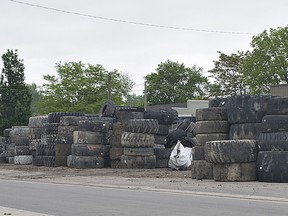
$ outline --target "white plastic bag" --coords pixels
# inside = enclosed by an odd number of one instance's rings
[[[170,168],[178,170],[179,169],[186,169],[191,165],[192,159],[192,148],[186,147],[185,148],[179,140],[171,152],[171,153],[168,165]]]

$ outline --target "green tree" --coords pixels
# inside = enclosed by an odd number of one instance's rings
[[[39,111],[43,114],[51,112],[72,111],[82,111],[88,113],[98,113],[108,96],[108,77],[111,76],[111,89],[112,95],[111,99],[118,105],[122,105],[125,98],[128,94],[133,86],[133,82],[129,78],[127,74],[120,73],[116,69],[112,72],[106,71],[102,65],[86,65],[81,62],[60,63],[62,62],[56,64],[57,76],[45,75],[44,78],[47,82],[42,88],[43,99],[38,106]]]
[[[38,110],[38,106],[41,101],[43,98],[43,96],[41,92],[38,88],[38,87],[35,83],[31,83],[33,84],[27,86],[29,87],[32,97],[31,106],[31,110],[32,116],[38,116],[36,115],[40,114]]]
[[[253,94],[268,93],[270,90],[270,86],[275,85],[288,83],[288,26],[283,28],[279,27],[273,30],[271,27],[270,32],[266,31],[258,35],[253,37],[251,44],[253,50],[249,52],[243,64],[243,71],[249,85]]]
[[[133,93],[134,94],[129,94],[127,98],[126,103],[127,106],[138,107],[144,107],[144,96],[142,95],[137,95]]]
[[[212,75],[208,76],[213,79],[214,83],[210,85],[210,96],[222,96],[243,95],[249,93],[249,88],[246,82],[245,83],[245,78],[243,73],[241,67],[246,56],[247,52],[239,51],[235,54],[227,55],[219,51],[219,60],[214,61],[214,68],[208,72]]]
[[[148,104],[152,105],[161,104],[168,104],[181,103],[185,102],[189,99],[201,99],[205,97],[208,86],[208,79],[202,75],[203,71],[201,68],[194,66],[190,68],[187,67],[182,63],[175,62],[168,60],[165,62],[161,62],[158,66],[155,72],[150,74],[145,77],[147,82],[147,98]]]
[[[18,58],[17,50],[8,50],[7,53],[2,55],[3,66],[0,83],[0,111],[1,115],[0,122],[0,128],[1,134],[5,128],[9,128],[12,126],[19,126],[28,125],[29,117],[31,116],[31,112],[30,108],[31,104],[31,94],[28,87],[24,82],[25,78],[24,73],[25,68],[22,60]]]

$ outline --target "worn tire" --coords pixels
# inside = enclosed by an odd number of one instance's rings
[[[226,120],[228,119],[227,110],[226,108],[222,107],[214,107],[212,108],[208,108],[196,109],[196,121],[221,121]]]
[[[271,133],[260,133],[259,137],[258,142],[259,151],[288,151],[288,132],[273,132]]]
[[[179,140],[183,137],[186,136],[186,132],[182,129],[177,129],[168,134],[167,139],[166,137],[167,145],[168,148],[171,147],[176,144],[178,140]]]
[[[143,119],[144,117],[144,108],[130,107],[116,107],[115,110],[115,117],[118,122],[126,122],[130,119]]]
[[[234,124],[230,125],[229,135],[229,139],[232,140],[237,140],[246,139],[257,140],[261,131],[261,123],[246,123],[244,124]]]
[[[121,157],[124,153],[124,148],[122,147],[120,148],[110,148],[110,159],[113,160],[121,160]]]
[[[17,165],[31,165],[32,163],[32,155],[17,155],[15,156],[14,157],[14,164]]]
[[[112,128],[112,126],[109,122],[105,121],[97,121],[81,120],[83,121],[79,121],[78,128],[79,131],[83,131],[100,132],[105,132],[103,133],[110,131],[108,130]]]
[[[229,125],[228,121],[199,121],[201,122],[196,122],[196,129],[195,127],[196,134],[205,134],[222,133],[229,133]]]
[[[261,131],[266,133],[275,132],[288,132],[288,115],[266,115],[265,117],[264,115],[261,126]]]
[[[252,181],[256,181],[257,179],[256,162],[253,162],[249,163],[242,163],[222,164],[214,164],[213,167],[213,173],[214,179],[215,181],[230,182],[237,182]]]
[[[197,134],[196,137],[196,145],[204,146],[206,142],[211,141],[224,140],[228,140],[229,138],[229,134],[227,133],[221,133],[223,134],[219,133],[221,134]]]
[[[167,136],[163,135],[165,136],[161,135],[154,135],[155,143],[155,144],[159,144],[166,145],[167,143]]]
[[[158,121],[155,119],[132,119],[128,121],[128,128],[129,132],[136,133],[145,133],[154,134],[158,131],[159,127]]]
[[[117,169],[121,169],[124,168],[121,161],[121,157],[120,159],[116,159],[112,160],[111,158],[110,164],[111,168]]]
[[[121,140],[121,145],[124,147],[153,147],[153,146],[155,142],[154,135],[152,134],[133,133],[128,132],[124,132],[122,135]]]
[[[115,110],[116,106],[114,102],[111,100],[107,100],[102,107],[100,112],[102,116],[107,117],[113,117],[115,114]]]
[[[15,146],[15,155],[31,155],[32,153],[29,147],[30,146]]]
[[[234,96],[229,98],[227,102],[227,105],[228,121],[230,124],[243,123],[257,123],[262,121],[262,119],[267,113],[268,104],[271,97],[272,96],[264,95],[258,95],[256,96],[247,95],[243,96]]]
[[[161,158],[156,158],[156,168],[168,168],[169,166],[168,167],[169,159],[170,158],[163,158],[159,159]]]
[[[67,157],[67,163],[68,167],[73,168],[83,169],[90,168],[101,168],[105,167],[105,165],[110,163],[110,159],[106,157],[100,156],[75,156],[71,155]]]
[[[44,124],[48,123],[48,117],[47,115],[45,116],[40,116],[30,117],[29,120],[28,126],[34,128],[40,128],[44,126]]]
[[[33,157],[32,161],[32,165],[35,166],[44,166],[44,161],[43,157],[45,156],[39,156],[35,155],[37,156]]]
[[[205,160],[204,147],[205,146],[195,146],[193,147],[192,148],[192,159],[195,160]]]
[[[72,155],[77,156],[98,156],[109,157],[110,150],[110,146],[108,145],[101,145],[79,144],[72,144],[71,153]]]
[[[173,124],[174,118],[173,114],[171,112],[163,111],[164,112],[158,111],[145,111],[144,114],[144,118],[147,119],[157,119],[159,124],[168,125],[169,125]]]
[[[220,141],[212,141],[206,142],[204,146],[205,158],[206,161],[212,163],[217,164],[238,163],[255,162],[257,159],[257,141],[255,140],[222,140]]]
[[[288,151],[263,151],[258,153],[257,166],[258,180],[261,182],[271,182],[288,183]]]
[[[59,143],[55,145],[55,156],[66,156],[71,155],[71,148],[72,144],[59,144]]]
[[[124,155],[133,156],[149,156],[154,155],[154,149],[150,147],[144,148],[130,148],[124,147],[124,152],[123,150]]]
[[[213,179],[213,164],[208,162],[204,160],[193,160],[191,164],[191,178],[194,179],[200,180],[205,179]]]
[[[61,117],[60,118],[60,126],[77,126],[79,125],[79,121],[84,121],[89,119],[85,116],[63,116]]]
[[[84,131],[74,131],[73,134],[73,140],[74,144],[99,144],[106,145],[108,144],[108,140],[107,133],[98,132]]]
[[[269,100],[267,114],[270,115],[287,115],[288,113],[288,98],[276,97],[274,97]]]
[[[134,156],[122,155],[121,157],[121,161],[123,166],[129,169],[151,169],[156,168],[156,157],[155,155],[151,156]]]
[[[169,133],[169,126],[168,125],[159,124],[158,123],[159,127],[158,131],[154,134],[159,135],[163,135],[167,136]]]
[[[154,148],[154,153],[156,157],[156,159],[169,159],[171,154],[171,149],[165,148],[162,149],[158,148]]]
[[[85,113],[83,112],[51,112],[53,113],[49,113],[48,116],[48,122],[51,123],[60,123],[60,118],[63,116],[85,116]]]

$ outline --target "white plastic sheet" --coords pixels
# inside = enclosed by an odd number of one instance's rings
[[[171,153],[168,165],[170,168],[178,170],[181,169],[186,169],[191,165],[192,159],[192,148],[186,147],[185,148],[179,140],[176,145],[174,147]]]

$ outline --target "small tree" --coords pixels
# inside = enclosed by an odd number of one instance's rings
[[[212,75],[209,76],[214,79],[214,83],[210,87],[210,96],[224,96],[239,95],[243,95],[249,92],[249,89],[247,84],[245,81],[244,75],[241,69],[241,65],[242,65],[247,53],[239,51],[235,54],[227,55],[219,51],[219,60],[214,62],[214,68],[208,72]]]
[[[24,70],[25,68],[22,60],[18,58],[17,50],[8,50],[7,53],[2,55],[2,58],[4,66],[2,70],[1,78],[0,83],[0,92],[1,94],[0,99],[1,103],[0,108],[1,115],[0,122],[0,130],[2,133],[5,128],[9,128],[14,125],[20,126],[23,125],[28,125],[29,118],[31,115],[31,108],[30,110],[31,102],[31,95],[30,91],[28,87],[24,82]]]
[[[245,60],[243,64],[243,71],[246,78],[247,82],[250,86],[252,93],[256,94],[267,93],[269,92],[272,85],[284,84],[288,84],[288,26],[281,28],[281,27],[274,29],[271,28],[269,32],[265,30],[264,32],[252,38],[251,46],[253,49],[248,55]]]
[[[208,79],[202,75],[203,71],[201,68],[194,66],[190,68],[187,67],[182,63],[175,62],[168,60],[165,62],[161,62],[158,66],[155,73],[151,73],[145,77],[147,81],[147,100],[150,105],[162,104],[166,104],[181,103],[185,102],[189,99],[200,99],[205,98],[207,92],[208,84]]]

